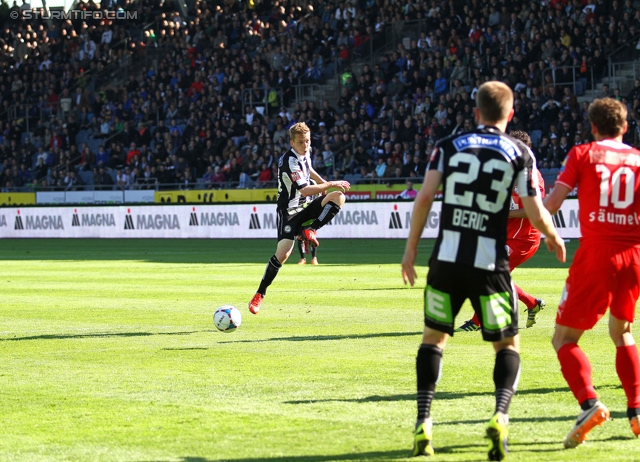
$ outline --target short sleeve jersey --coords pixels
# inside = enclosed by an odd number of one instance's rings
[[[310,161],[309,156],[301,156],[292,149],[288,149],[280,158],[278,162],[278,193],[277,210],[284,212],[288,212],[290,216],[302,210],[305,204],[313,199],[311,196],[303,196],[299,191],[310,184]]]
[[[507,240],[513,240],[539,243],[541,234],[531,223],[527,218],[509,218],[507,228]],[[522,209],[522,203],[518,194],[517,186],[513,188],[511,209]],[[545,195],[545,189],[544,180],[539,170],[536,169],[534,175],[536,175],[538,179],[538,191],[542,199]]]
[[[428,170],[439,170],[443,176],[443,198],[439,233],[431,259],[467,265],[489,271],[509,271],[508,255],[505,247],[508,216],[513,188],[516,184],[520,196],[536,196],[538,187],[535,173],[535,157],[529,148],[518,140],[507,135],[498,129],[481,125],[476,130],[447,137],[437,142],[430,159]]]
[[[624,144],[609,139],[576,146],[570,150],[565,166],[557,181],[572,190],[577,186],[578,190],[579,219],[581,230],[582,242],[596,242],[604,244],[614,241],[640,247],[640,151]]]

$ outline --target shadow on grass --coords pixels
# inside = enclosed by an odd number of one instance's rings
[[[422,335],[422,332],[398,332],[396,333],[380,333],[364,334],[342,335],[307,336],[281,337],[271,338],[267,339],[253,340],[223,341],[218,343],[224,344],[229,343],[235,344],[240,343],[257,343],[277,341],[289,341],[293,342],[304,341],[329,341],[349,339],[364,339],[369,338],[392,337],[414,336],[418,336]]]
[[[376,395],[360,398],[326,399],[321,399],[317,400],[313,399],[305,400],[285,401],[284,404],[307,404],[329,402],[347,402],[360,403],[375,402],[398,401],[412,401],[416,399],[416,393],[409,393],[411,394],[384,395]],[[440,392],[436,390],[434,401],[442,400],[465,399],[472,397],[481,397],[483,396],[490,397],[494,396],[493,391],[489,390],[485,392]],[[557,392],[569,392],[569,388],[564,387],[560,388],[542,388],[518,390],[517,395],[542,395]],[[512,419],[515,420],[525,420],[523,419]]]
[[[189,331],[187,332],[159,332],[155,333],[147,332],[134,332],[112,333],[99,333],[77,334],[45,334],[33,336],[6,338],[0,338],[0,341],[13,341],[36,340],[60,340],[71,339],[94,338],[126,337],[142,337],[158,335],[190,335],[201,331]]]
[[[209,348],[207,347],[186,347],[182,348],[162,348],[163,351],[181,351],[200,350],[209,350]]]
[[[284,401],[283,404],[312,404],[317,403],[340,402],[362,403],[375,402],[413,401],[416,400],[416,393],[410,394],[387,395],[385,396],[380,395],[376,395],[360,398],[332,399],[320,399],[298,400]]]
[[[525,452],[538,453],[546,453],[551,452],[566,451],[563,445],[564,435],[560,435],[560,439],[551,441],[539,441],[533,442],[529,441],[520,443],[516,443],[508,442],[510,449],[517,446],[523,446],[527,448]],[[597,443],[614,442],[632,440],[637,439],[633,435],[623,436],[613,436],[605,438],[601,438],[593,437],[593,434],[590,434],[589,443],[593,444]],[[545,448],[529,448],[536,445],[552,445],[555,447]],[[513,451],[514,453],[520,451]]]
[[[627,420],[628,419],[627,415],[625,411],[611,411],[610,409],[610,415],[611,419],[623,419]]]
[[[179,460],[182,462],[212,462],[216,461],[229,462],[254,462],[258,461],[289,462],[320,462],[362,460],[384,460],[409,459],[409,450],[403,450],[382,451],[329,455],[287,456],[226,459],[211,459],[203,457],[184,457]],[[528,453],[549,453],[564,452],[562,440],[552,439],[554,440],[517,442],[509,442],[509,447],[513,455]],[[434,445],[435,454],[458,454],[467,456],[477,453],[479,457],[475,460],[482,461],[486,460],[486,443],[479,439],[475,442],[463,444],[440,446]],[[606,438],[592,438],[591,442],[613,442],[631,440],[633,436],[613,436]],[[518,421],[530,421],[534,422],[545,421],[556,421],[573,420],[574,417],[554,417],[550,418],[515,419]],[[487,419],[480,421],[442,422],[442,424],[453,423],[462,423],[467,424],[486,423]],[[475,434],[469,437],[474,438]]]
[[[211,459],[203,457],[190,457],[188,456],[178,459],[182,462],[212,462],[216,461],[229,462],[249,462],[262,461],[285,462],[327,462],[334,461],[365,460],[384,460],[405,459],[409,457],[410,450],[403,450],[381,451],[328,455],[315,455],[293,456],[264,457],[228,459]]]

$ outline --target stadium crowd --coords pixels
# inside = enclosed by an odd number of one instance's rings
[[[243,2],[238,0],[196,1],[185,18],[164,0],[108,0],[99,7],[91,1],[74,7],[88,10],[107,9],[137,12],[138,20],[11,19],[31,8],[26,0],[11,5],[2,0],[0,8],[0,184],[3,191],[84,188],[87,182],[97,189],[155,188],[162,184],[185,189],[274,186],[278,158],[288,147],[287,127],[302,120],[312,129],[313,167],[326,178],[404,184],[408,177],[420,183],[431,147],[441,137],[473,126],[474,93],[485,80],[502,80],[515,91],[515,115],[508,128],[530,132],[540,169],[559,168],[572,145],[591,141],[585,103],[578,98],[597,86],[600,96],[614,96],[629,107],[629,130],[624,141],[640,147],[640,79],[627,95],[602,83],[608,72],[608,58],[625,43],[635,45],[640,37],[640,2],[636,0],[569,0],[529,1],[497,0],[404,1],[358,0]],[[340,90],[338,101],[296,100],[295,85],[325,82],[338,75]],[[419,36],[394,44],[364,61],[362,51],[390,28],[399,32],[408,24],[419,24]],[[114,66],[135,69],[121,85],[98,78]],[[153,66],[134,66],[154,51],[159,57]]]

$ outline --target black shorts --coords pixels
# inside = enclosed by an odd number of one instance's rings
[[[322,200],[324,196],[320,196],[307,204],[301,211],[293,215],[288,215],[287,211],[277,210],[277,217],[278,242],[284,239],[295,240],[300,233],[303,227],[308,225],[317,218],[318,218],[322,211]]]
[[[518,332],[518,321],[517,298],[509,271],[491,272],[474,268],[470,266],[438,261],[434,259],[431,263],[427,277],[427,284],[424,295],[425,326],[453,335],[455,319],[466,299],[470,300],[474,310],[481,321],[483,339],[487,341],[496,341],[515,336]]]

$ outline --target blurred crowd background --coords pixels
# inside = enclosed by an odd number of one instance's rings
[[[515,91],[515,115],[509,127],[530,133],[541,172],[554,179],[572,145],[592,141],[585,111],[594,98],[609,96],[623,101],[629,109],[629,128],[624,141],[640,148],[640,73],[637,62],[640,33],[640,0],[462,0],[436,1],[398,0],[222,1],[108,0],[100,4],[76,2],[71,11],[118,11],[115,18],[101,20],[100,15],[78,15],[65,19],[53,18],[49,11],[32,8],[27,0],[10,3],[0,2],[0,187],[3,192],[93,189],[188,189],[276,187],[277,158],[288,148],[287,128],[303,120],[312,130],[313,166],[323,177],[361,183],[404,184],[407,179],[420,184],[433,143],[444,136],[474,127],[473,108],[476,89],[487,80],[502,80]]]

